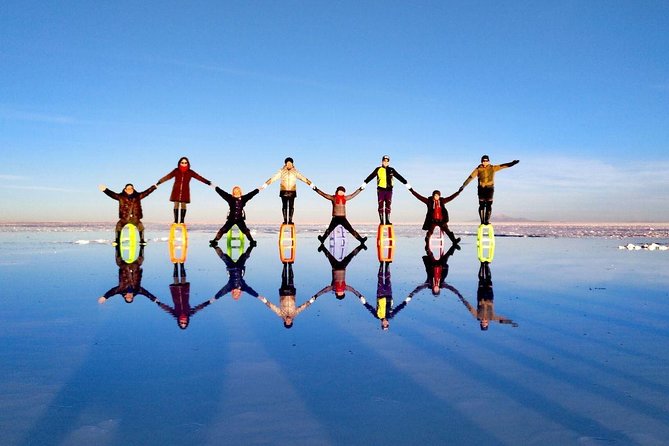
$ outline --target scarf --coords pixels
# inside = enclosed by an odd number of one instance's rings
[[[433,209],[434,207],[433,219],[436,221],[441,221],[442,219],[442,215],[441,206],[440,200],[434,200],[433,198]]]

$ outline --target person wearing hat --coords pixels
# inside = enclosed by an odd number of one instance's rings
[[[380,221],[380,224],[391,224],[390,219],[393,185],[393,178],[397,178],[401,182],[406,185],[408,181],[398,173],[394,168],[389,166],[389,156],[385,154],[382,158],[381,166],[375,168],[369,176],[364,181],[362,187],[363,189],[375,176],[377,181],[378,212]]]
[[[283,223],[293,224],[294,203],[296,196],[296,184],[298,179],[311,186],[312,182],[301,174],[294,166],[294,162],[291,157],[287,157],[284,161],[284,166],[273,176],[267,180],[261,188],[264,189],[275,181],[280,179],[280,190],[279,195],[282,201]]]
[[[419,200],[425,204],[427,208],[426,215],[422,228],[427,231],[425,239],[427,245],[434,230],[438,227],[446,234],[455,246],[459,249],[458,243],[461,239],[455,237],[454,233],[448,228],[449,217],[445,204],[456,198],[460,193],[462,188],[455,193],[447,197],[441,197],[440,190],[434,190],[430,198],[421,195],[412,188],[408,190]]]
[[[356,191],[349,195],[345,195],[346,189],[342,186],[338,186],[335,195],[326,194],[315,186],[311,187],[321,196],[332,202],[332,218],[330,223],[324,234],[317,237],[321,244],[325,241],[330,233],[339,225],[348,230],[363,246],[368,237],[363,237],[356,231],[355,231],[346,217],[346,203],[358,195],[363,189],[361,186]]]
[[[481,157],[481,164],[474,169],[470,175],[464,182],[460,188],[461,192],[474,178],[478,178],[479,215],[481,224],[489,225],[494,192],[494,176],[497,171],[516,165],[520,160],[514,160],[511,162],[498,165],[491,165],[487,154]]]
[[[140,235],[140,244],[145,244],[144,235],[144,227],[141,221],[143,216],[141,200],[158,188],[154,185],[142,192],[137,192],[132,184],[128,182],[121,193],[117,193],[109,189],[104,185],[99,185],[99,190],[111,198],[119,202],[119,220],[116,225],[115,232],[115,241],[119,244],[120,234],[123,228],[126,224],[130,223],[136,226]]]

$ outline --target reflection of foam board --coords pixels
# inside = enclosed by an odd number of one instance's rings
[[[233,225],[233,227],[228,231],[226,235],[227,239],[227,245],[230,247],[243,247],[245,242],[245,235],[238,229],[237,225]]]
[[[296,243],[295,228],[294,224],[282,224],[279,233],[279,251],[281,262],[291,263],[295,261]]]
[[[484,226],[483,224],[479,226],[477,233],[477,252],[479,261],[484,262],[493,262],[495,247],[495,242],[493,226],[489,224]]]
[[[168,244],[171,261],[174,263],[185,263],[187,255],[188,243],[188,236],[185,224],[181,224],[173,223],[170,228],[170,233],[168,241]]]
[[[139,232],[136,226],[128,222],[121,230],[119,238],[119,249],[121,257],[126,263],[132,263],[136,261],[139,255]]]
[[[334,229],[329,236],[330,247],[345,246],[346,244],[346,239],[345,230],[342,225],[338,225]]]
[[[428,249],[431,251],[433,258],[438,259],[443,255],[445,251],[446,239],[446,235],[439,227],[435,227],[428,241]]]

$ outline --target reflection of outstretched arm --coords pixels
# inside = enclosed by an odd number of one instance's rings
[[[364,296],[360,294],[361,295],[357,295],[360,301],[363,305],[374,317],[378,319],[376,308],[369,304]]]
[[[120,287],[119,286],[115,286],[115,287],[110,288],[102,297],[106,300],[115,295],[121,293]]]
[[[441,287],[449,290],[454,293],[463,304],[475,318],[478,316],[477,309],[472,306],[456,288],[444,282]]]
[[[346,290],[353,293],[355,295],[359,298],[362,297],[362,294],[357,290],[351,286],[347,285],[346,286]]]
[[[150,299],[151,301],[155,302],[159,299],[157,297],[143,287],[139,287],[138,291],[137,292],[138,295],[143,295]]]
[[[413,298],[413,296],[421,291],[430,287],[430,284],[426,282],[418,286],[412,291],[411,291],[407,297],[408,298]]]

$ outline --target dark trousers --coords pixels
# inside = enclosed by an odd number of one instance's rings
[[[253,241],[253,237],[251,235],[250,231],[246,225],[244,219],[228,219],[225,223],[219,230],[214,240],[219,240],[235,225],[237,225],[239,229],[249,240],[249,241]]]

